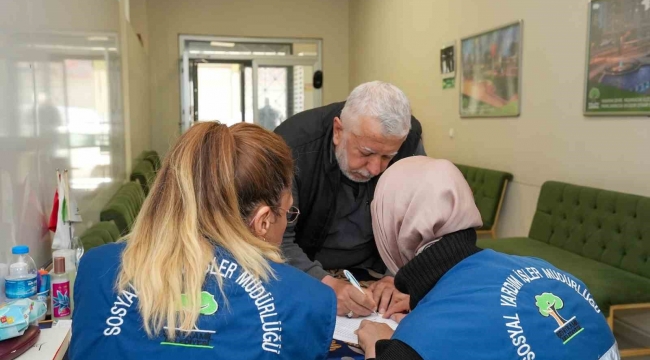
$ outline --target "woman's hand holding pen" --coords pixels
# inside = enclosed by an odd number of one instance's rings
[[[375,312],[377,305],[372,296],[372,291],[360,291],[351,284],[342,280],[336,279],[330,276],[327,276],[321,281],[332,288],[336,294],[337,300],[337,315],[342,316],[346,316],[350,315],[350,317],[368,316]]]

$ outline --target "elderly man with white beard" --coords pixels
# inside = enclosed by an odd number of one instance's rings
[[[389,83],[375,81],[360,85],[353,90],[346,101],[302,112],[286,120],[274,131],[283,137],[292,150],[296,168],[293,185],[294,206],[300,209],[301,215],[296,223],[287,227],[282,244],[283,253],[290,264],[332,287],[337,296],[337,315],[352,317],[366,316],[376,311],[387,317],[394,313],[408,310],[408,297],[395,289],[392,276],[378,255],[372,228],[370,206],[379,176],[393,163],[409,156],[426,155],[422,143],[422,130],[419,121],[411,115],[410,101],[400,89]],[[328,270],[346,269],[382,277],[363,293],[347,282],[332,276]]]

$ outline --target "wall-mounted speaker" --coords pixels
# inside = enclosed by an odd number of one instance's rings
[[[322,71],[319,70],[315,72],[313,76],[313,85],[315,89],[319,89],[322,88],[323,84],[323,75]]]

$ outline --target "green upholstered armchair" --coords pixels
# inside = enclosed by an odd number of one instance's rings
[[[129,182],[121,186],[101,211],[100,216],[100,221],[113,221],[117,227],[121,235],[125,235],[129,232],[134,221],[137,216],[144,201],[145,195],[140,184],[136,182]]]
[[[508,182],[513,178],[512,174],[504,172],[456,164],[458,168],[464,176],[473,192],[475,201],[481,215],[483,222],[483,226],[476,232],[479,234],[489,234],[493,239],[496,238],[496,230],[500,212],[507,187]]]
[[[120,233],[117,227],[113,221],[107,221],[101,222],[95,224],[84,232],[80,237],[80,239],[85,251],[87,251],[95,247],[114,242],[120,238]]]
[[[150,151],[143,151],[135,160],[136,165],[139,161],[143,160],[151,163],[153,167],[156,172],[160,169],[161,165],[161,160],[157,152],[152,150],[148,150]]]
[[[156,171],[152,162],[145,160],[141,160],[133,167],[130,178],[131,181],[137,181],[141,186],[145,194],[148,194],[149,190],[155,181]]]
[[[89,229],[87,230],[93,229],[102,230],[107,231],[110,237],[110,242],[114,242],[118,240],[121,236],[119,231],[115,223],[111,222],[99,222],[95,224]]]

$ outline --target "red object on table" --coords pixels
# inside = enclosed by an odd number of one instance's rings
[[[18,337],[2,341],[0,341],[0,360],[13,360],[27,351],[37,342],[41,331],[38,326],[29,326],[23,335]]]

